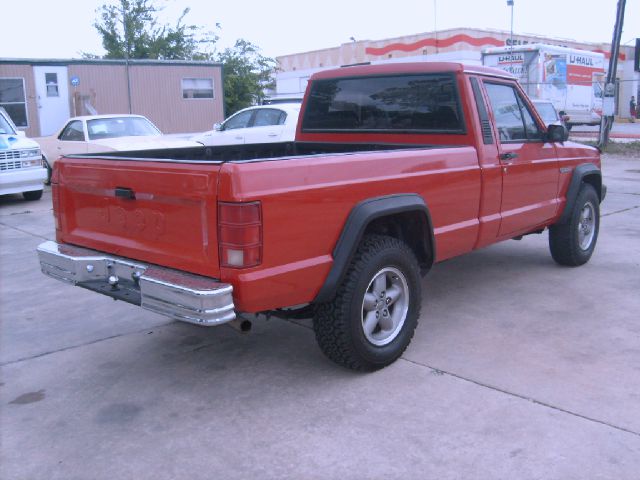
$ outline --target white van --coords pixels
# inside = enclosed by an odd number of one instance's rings
[[[22,193],[25,200],[38,200],[42,197],[44,181],[47,177],[47,172],[44,166],[39,145],[34,141],[25,137],[24,133],[19,131],[5,110],[0,106],[0,195]]]

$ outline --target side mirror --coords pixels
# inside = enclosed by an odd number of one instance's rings
[[[549,124],[547,131],[547,139],[551,142],[555,143],[556,142],[562,142],[566,141],[569,137],[569,132],[564,125],[556,124]]]
[[[215,123],[213,126],[213,130],[216,131],[222,131],[223,129],[223,124],[221,123]]]

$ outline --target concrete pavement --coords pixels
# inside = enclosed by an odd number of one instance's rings
[[[318,350],[309,321],[257,320],[250,334],[240,334],[228,327],[204,328],[173,322],[124,303],[54,281],[40,274],[34,249],[40,241],[54,237],[49,193],[40,202],[24,202],[18,197],[0,197],[0,429],[0,478],[12,479],[303,479],[618,479],[637,479],[640,468],[640,287],[640,158],[606,155],[603,170],[609,191],[604,205],[599,242],[591,263],[576,269],[557,267],[549,256],[546,233],[498,245],[437,265],[424,281],[424,302],[418,330],[403,358],[383,371],[364,375],[347,371],[328,362]]]

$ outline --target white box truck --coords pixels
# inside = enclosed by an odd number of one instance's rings
[[[510,47],[498,47],[485,49],[482,53],[483,65],[504,70],[516,76],[523,87],[531,98],[550,101],[561,114],[569,117],[567,124],[569,128],[574,125],[599,125],[602,113],[603,90],[605,77],[604,67],[605,59],[602,53],[543,44],[527,44]]]

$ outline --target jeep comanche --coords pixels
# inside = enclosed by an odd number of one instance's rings
[[[557,263],[574,267],[586,263],[593,253],[598,234],[600,204],[605,195],[598,149],[566,141],[568,133],[563,125],[546,126],[515,79],[503,71],[452,63],[414,63],[346,67],[314,74],[307,87],[294,142],[266,144],[139,151],[65,157],[56,162],[51,185],[57,238],[37,247],[44,274],[125,301],[166,316],[202,325],[217,325],[232,321],[244,312],[291,316],[311,316],[319,347],[333,361],[356,370],[374,370],[389,365],[405,351],[417,325],[421,303],[421,277],[436,263],[500,241],[549,230],[550,252]]]

